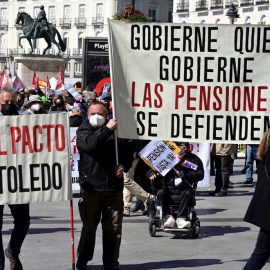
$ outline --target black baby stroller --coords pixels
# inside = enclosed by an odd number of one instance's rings
[[[151,207],[149,207],[149,232],[152,237],[155,237],[157,231],[162,231],[173,234],[177,235],[183,235],[188,234],[195,238],[199,237],[200,231],[200,222],[197,216],[194,208],[196,204],[195,195],[197,187],[197,181],[192,186],[192,197],[189,204],[187,211],[188,215],[187,218],[191,223],[191,228],[164,228],[164,224],[166,220],[163,216],[161,204],[160,204],[159,200],[153,201]],[[170,205],[171,213],[175,219],[179,208],[180,201],[177,201],[174,199],[175,204]]]

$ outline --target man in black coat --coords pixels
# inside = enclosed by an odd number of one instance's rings
[[[115,270],[120,269],[118,260],[121,238],[123,211],[123,172],[127,172],[130,169],[133,157],[131,148],[127,141],[122,140],[118,140],[118,147],[119,165],[116,161],[116,157],[114,131],[117,127],[117,123],[116,119],[110,119],[107,123],[106,119],[107,115],[107,109],[101,102],[95,102],[90,105],[88,112],[89,122],[80,126],[77,132],[77,142],[76,144],[80,154],[79,177],[79,181],[81,188],[82,197],[79,203],[79,210],[83,225],[80,239],[77,251],[78,259],[76,266],[78,270],[86,270],[88,261],[92,260],[94,252],[96,230],[101,218],[103,234],[103,260],[104,270]]]
[[[200,158],[196,155],[190,152],[189,147],[189,143],[185,142],[175,142],[181,151],[179,154],[180,162],[176,165],[174,169],[170,170],[163,178],[157,173],[151,170],[147,173],[148,178],[152,180],[158,185],[158,181],[162,180],[163,187],[157,192],[157,196],[161,203],[163,216],[167,218],[166,222],[164,224],[164,228],[172,228],[176,226],[179,228],[188,228],[191,226],[191,222],[188,219],[187,214],[187,210],[193,197],[193,184],[196,183],[204,178],[204,171],[203,164]],[[179,207],[176,221],[173,216],[170,209],[170,204],[179,204]]]

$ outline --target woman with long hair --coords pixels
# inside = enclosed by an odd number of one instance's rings
[[[268,260],[270,256],[270,177],[270,128],[264,134],[263,138],[259,146],[257,154],[257,158],[261,161],[259,166],[258,173],[258,179],[255,191],[252,199],[245,216],[244,221],[248,222],[254,225],[259,227],[260,229],[255,248],[250,258],[247,262],[243,270],[257,270],[262,269]]]

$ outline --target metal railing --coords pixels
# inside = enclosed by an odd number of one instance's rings
[[[63,54],[65,56],[70,56],[70,49],[66,49],[65,53],[64,51]]]
[[[71,27],[71,18],[60,18],[59,23],[60,26],[63,27]]]
[[[82,49],[73,49],[73,56],[81,56],[82,54]]]
[[[258,5],[269,4],[269,0],[257,0],[259,1],[255,1],[255,5]]]
[[[0,55],[8,55],[8,49],[6,48],[0,48]]]
[[[177,6],[177,12],[188,12],[189,10],[189,3],[178,3]]]
[[[208,8],[208,1],[199,1],[197,2],[196,3],[196,11],[205,10],[209,9]]]
[[[86,27],[86,23],[87,19],[83,17],[81,18],[75,18],[75,23],[74,24],[78,27]]]
[[[225,8],[229,8],[231,4],[231,2],[230,0],[227,0],[225,3]],[[236,0],[232,1],[232,3],[236,6],[234,7],[238,7],[238,3],[237,0]]]
[[[52,26],[56,26],[56,18],[49,18],[48,21],[48,23],[54,25]]]
[[[25,54],[25,49],[19,48],[15,48],[17,49],[13,49],[13,55],[16,55]]]
[[[92,24],[95,25],[103,25],[104,23],[104,17],[92,17]]]
[[[213,0],[211,2],[210,9],[223,9],[223,0],[219,1]]]
[[[0,20],[0,27],[8,27],[8,20]]]
[[[241,0],[240,3],[240,7],[250,6],[254,5],[254,1],[252,0]]]

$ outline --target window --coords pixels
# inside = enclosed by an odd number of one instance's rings
[[[259,23],[261,25],[265,25],[266,23],[266,16],[264,15],[262,15]]]
[[[70,18],[70,6],[64,6],[64,18]]]
[[[64,43],[66,44],[66,48],[70,47],[69,46],[69,37],[68,33],[64,33],[63,38]]]
[[[2,22],[7,22],[7,8],[1,8],[1,18],[0,18]]]
[[[0,50],[1,54],[5,54],[6,52],[6,35],[4,34],[3,33],[0,37]]]
[[[251,19],[248,15],[245,20],[245,24],[251,24]]]
[[[98,4],[97,7],[97,13],[96,11],[97,18],[103,18],[103,4]]]
[[[80,33],[78,39],[78,48],[79,54],[82,54],[83,47],[84,35],[83,33]]]
[[[173,10],[170,8],[168,11],[168,17],[167,21],[169,22],[173,22],[173,17],[172,16]]]
[[[81,75],[82,73],[82,62],[75,62],[75,66],[74,64],[75,68],[74,66],[75,71],[75,75]]]
[[[18,10],[18,12],[25,12],[25,7],[19,7]]]
[[[156,16],[157,18],[157,11],[155,7],[149,7],[148,14],[148,15],[152,20],[152,22],[156,22],[157,20]]]
[[[79,18],[85,18],[86,17],[85,14],[85,5],[80,5],[79,8]]]
[[[55,19],[55,7],[54,6],[50,6],[49,9],[49,14],[48,18],[51,19]]]
[[[40,10],[40,7],[34,7],[33,13],[33,17],[34,19],[38,17],[37,16]]]

